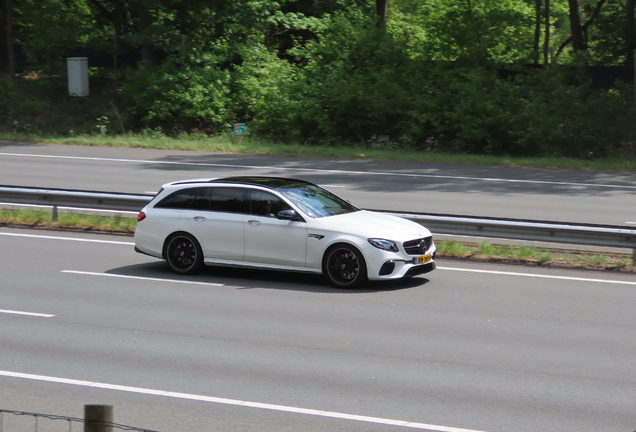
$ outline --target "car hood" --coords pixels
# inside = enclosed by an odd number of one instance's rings
[[[315,219],[316,224],[323,228],[333,231],[346,232],[368,237],[383,238],[402,241],[415,238],[425,237],[431,235],[430,231],[424,227],[414,222],[398,217],[365,210]]]

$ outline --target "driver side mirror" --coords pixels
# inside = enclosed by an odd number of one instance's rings
[[[277,218],[282,220],[297,221],[304,221],[302,217],[298,215],[296,211],[292,209],[286,209],[279,211],[277,214]]]

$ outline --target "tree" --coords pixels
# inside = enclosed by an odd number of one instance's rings
[[[542,16],[542,0],[535,0],[535,23],[534,32],[533,55],[534,63],[537,64],[539,63],[540,53],[541,30]]]
[[[142,1],[138,6],[138,11],[139,33],[145,36],[141,43],[141,50],[143,59],[151,65],[156,65],[157,63],[155,45],[149,40],[151,39],[148,34],[152,24],[152,16],[147,6]]]
[[[118,59],[121,53],[129,49],[128,43],[121,38],[129,32],[130,22],[129,12],[126,4],[126,0],[88,0],[89,6],[93,12],[95,27],[104,29],[105,34],[112,33],[112,46],[113,66],[116,73],[119,68],[119,63]]]
[[[586,49],[586,47],[583,41],[583,34],[587,34],[591,26],[599,15],[603,7],[607,0],[599,0],[593,10],[587,21],[581,27],[579,19],[577,29],[572,29],[571,34],[560,46],[556,54],[557,56],[562,52],[565,47],[571,43],[573,44],[574,52]],[[571,6],[570,9],[570,22],[572,22],[572,3],[578,3],[578,0],[569,0]],[[575,38],[580,38],[580,41],[575,41]],[[577,6],[577,10],[576,14],[578,15],[578,4]]]
[[[634,50],[636,50],[636,29],[635,18],[636,0],[626,0],[625,13],[626,17],[625,21],[626,25],[626,45],[627,53],[628,65],[634,65],[635,71],[636,69],[634,54]]]
[[[550,21],[551,15],[550,0],[545,0],[545,31],[544,48],[543,52],[544,56],[544,64],[547,65],[551,63],[550,56]]]
[[[378,26],[382,26],[386,23],[388,12],[389,0],[376,0],[377,13],[378,17]]]
[[[569,18],[570,24],[572,45],[574,52],[581,51],[586,48],[584,41],[579,12],[579,4],[578,0],[568,0],[569,10]]]
[[[5,19],[6,31],[5,36],[6,40],[7,60],[7,74],[9,81],[13,81],[15,78],[16,69],[15,52],[13,32],[13,9],[12,0],[5,0]]]

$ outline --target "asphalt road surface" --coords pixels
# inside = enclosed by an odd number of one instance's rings
[[[81,234],[3,228],[0,237],[0,409],[82,418],[84,404],[113,405],[116,423],[158,431],[281,432],[303,431],[392,432],[419,430],[442,432],[563,432],[635,431],[636,427],[636,281],[633,275],[439,261],[439,269],[422,277],[386,284],[370,284],[358,291],[334,290],[316,276],[230,269],[209,269],[199,276],[183,277],[170,274],[163,262],[133,252],[131,237]],[[3,431],[70,430],[65,421],[40,419],[36,429],[33,418],[3,415]]]
[[[301,178],[327,187],[360,207],[373,209],[472,216],[611,225],[633,227],[636,223],[634,200],[636,196],[636,174],[569,170],[529,169],[485,166],[309,158],[174,151],[110,148],[0,142],[0,184],[7,185],[136,193],[155,193],[164,182],[184,179],[241,175],[267,175]]]

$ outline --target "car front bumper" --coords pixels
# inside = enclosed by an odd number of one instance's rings
[[[391,254],[383,253],[383,259],[379,260],[375,256],[371,261],[367,277],[371,280],[392,280],[411,277],[427,273],[436,269],[435,258],[436,252],[434,248],[428,251],[430,255],[430,261],[420,264],[416,264],[416,259],[412,256],[408,255],[404,256],[395,256],[398,254]]]

